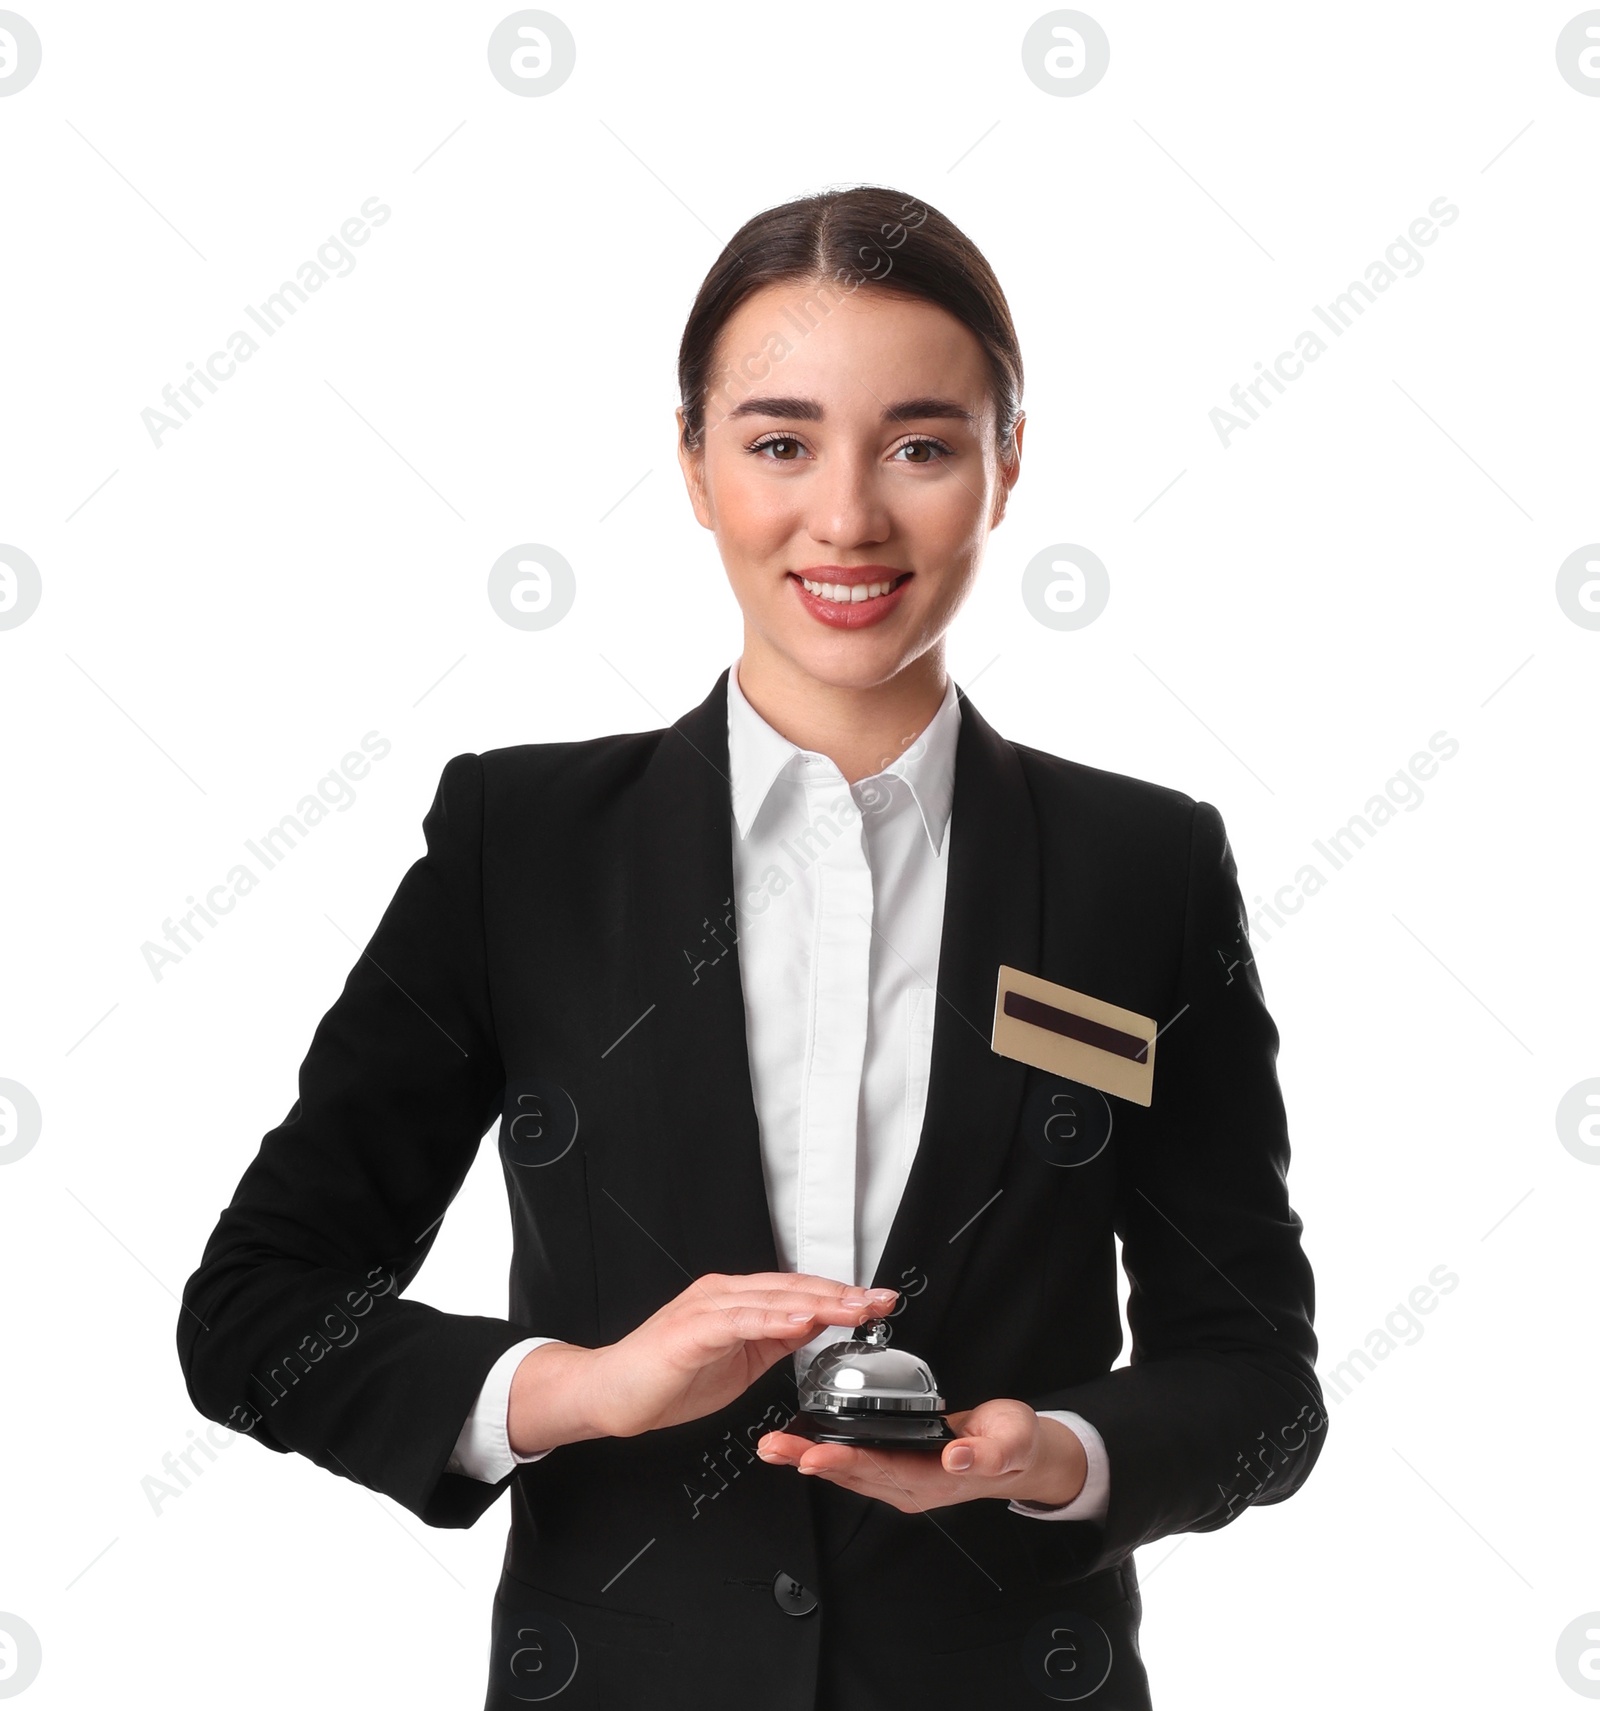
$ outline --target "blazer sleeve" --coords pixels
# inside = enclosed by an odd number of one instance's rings
[[[427,851],[405,875],[336,1001],[320,1021],[299,1072],[298,1097],[282,1123],[265,1135],[184,1288],[176,1344],[189,1395],[201,1414],[388,1496],[432,1526],[469,1527],[505,1487],[445,1471],[459,1434],[497,1357],[537,1329],[497,1318],[452,1314],[404,1298],[502,1100],[503,1074],[488,993],[481,873],[484,780],[479,756],[465,753],[447,762],[423,826]]]
[[[1282,1502],[1303,1483],[1319,1455],[1327,1426],[1315,1367],[1314,1282],[1285,1182],[1291,1153],[1275,1063],[1279,1039],[1251,952],[1235,863],[1219,810],[1202,800],[1193,809],[1179,990],[1158,1035],[1151,1108],[1118,1151],[1115,1220],[1129,1283],[1130,1365],[1028,1401],[1036,1408],[1071,1409],[1095,1423],[1114,1471],[1107,1513],[1097,1528],[1091,1574],[1168,1533],[1217,1530],[1255,1503]]]

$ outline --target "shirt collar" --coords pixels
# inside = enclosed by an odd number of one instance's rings
[[[756,711],[739,686],[737,659],[727,671],[728,736],[732,806],[740,838],[746,837],[777,779],[797,758],[813,754],[784,738]],[[898,777],[904,781],[917,805],[933,854],[939,853],[953,803],[955,763],[960,711],[955,681],[950,678],[941,705],[925,729],[900,757],[873,777]]]

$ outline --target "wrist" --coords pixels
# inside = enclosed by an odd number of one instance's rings
[[[602,1423],[595,1418],[591,1403],[591,1378],[596,1351],[568,1343],[550,1342],[530,1351],[519,1364],[512,1378],[507,1411],[507,1442],[518,1455],[528,1455],[564,1444],[608,1435]]]
[[[1051,1418],[1039,1417],[1039,1452],[1036,1468],[1026,1490],[1017,1493],[1017,1499],[1046,1508],[1058,1508],[1076,1499],[1084,1488],[1088,1471],[1087,1451],[1077,1434],[1062,1422]]]

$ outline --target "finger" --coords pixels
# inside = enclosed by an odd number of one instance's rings
[[[885,1302],[806,1294],[800,1290],[760,1290],[746,1297],[739,1297],[739,1304],[778,1307],[788,1314],[805,1314],[819,1324],[859,1324],[885,1313]]]
[[[821,1479],[857,1494],[883,1501],[905,1513],[924,1510],[948,1499],[934,1494],[946,1481],[931,1458],[902,1450],[851,1448],[835,1445],[812,1445],[795,1468],[802,1475]]]
[[[758,1441],[756,1447],[759,1457],[775,1465],[797,1466],[806,1451],[814,1447],[814,1440],[803,1435],[777,1430],[763,1435]]]
[[[873,1476],[876,1471],[865,1450],[842,1445],[820,1444],[813,1441],[806,1445],[797,1464],[803,1473],[821,1474],[847,1481],[863,1480]]]
[[[852,1296],[885,1300],[891,1304],[899,1292],[891,1288],[853,1284],[815,1274],[776,1272],[762,1272],[753,1274],[715,1275],[699,1280],[725,1287],[740,1288],[793,1290],[830,1299]]]
[[[933,1460],[915,1452],[816,1444],[814,1440],[780,1432],[766,1435],[757,1445],[760,1454],[775,1465],[790,1466],[804,1476],[823,1479],[836,1486],[884,1502],[904,1513],[923,1511],[950,1498],[933,1494],[944,1479]]]
[[[980,1422],[969,1420],[963,1434],[942,1448],[940,1462],[946,1471],[969,1477],[996,1477],[1019,1470],[1027,1464],[1031,1435],[1027,1421],[1005,1412]]]
[[[793,1312],[781,1307],[743,1306],[710,1306],[683,1321],[683,1329],[695,1350],[707,1356],[723,1353],[740,1343],[776,1340],[800,1347],[815,1334],[817,1315],[809,1310]]]
[[[793,1302],[809,1305],[814,1303],[835,1302],[841,1299],[839,1295],[814,1289],[784,1286],[778,1283],[758,1285],[746,1279],[733,1279],[711,1292],[721,1299],[743,1305],[782,1305]]]
[[[765,1307],[781,1312],[795,1323],[828,1324],[861,1324],[888,1311],[888,1301],[867,1298],[809,1294],[801,1290],[778,1290],[747,1290],[714,1294],[708,1290],[690,1299],[690,1307],[697,1307],[703,1312],[728,1312],[737,1307]]]
[[[764,1459],[777,1464],[796,1466],[811,1452],[827,1448],[844,1448],[840,1446],[819,1446],[816,1440],[809,1436],[779,1429],[766,1433],[756,1443],[757,1452]],[[844,1449],[843,1457],[832,1458],[819,1454],[806,1463],[809,1471],[818,1471],[834,1462],[845,1459],[854,1452]]]

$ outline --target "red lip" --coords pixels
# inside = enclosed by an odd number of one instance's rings
[[[852,629],[867,627],[888,617],[900,602],[913,574],[885,566],[835,567],[807,567],[803,574],[809,580],[854,586],[875,581],[898,579],[888,593],[847,603],[828,601],[813,595],[804,588],[800,572],[789,572],[788,577],[802,606],[817,620],[833,628]]]

